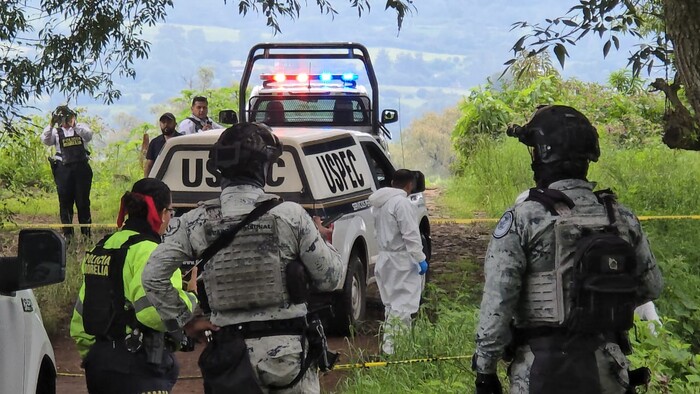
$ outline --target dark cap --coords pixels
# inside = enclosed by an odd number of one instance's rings
[[[159,119],[159,121],[165,122],[169,120],[176,122],[176,118],[175,117],[172,113],[168,112],[165,112]]]

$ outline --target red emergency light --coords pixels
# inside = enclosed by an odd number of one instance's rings
[[[272,84],[279,86],[286,84],[290,85],[303,84],[311,86],[312,82],[316,82],[314,86],[325,86],[342,85],[344,87],[355,87],[358,75],[353,73],[331,74],[333,73],[310,74],[303,73],[295,74],[276,73],[272,74],[261,74],[260,77],[263,82],[263,86],[267,87]]]

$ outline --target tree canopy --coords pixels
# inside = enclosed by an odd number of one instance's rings
[[[7,129],[11,129],[13,120],[22,117],[31,100],[45,94],[60,93],[70,100],[81,94],[86,94],[111,104],[122,94],[112,81],[119,76],[135,77],[136,71],[133,67],[135,60],[148,57],[150,44],[143,36],[143,29],[165,20],[168,10],[174,6],[172,0],[91,0],[44,0],[39,2],[28,0],[5,0],[0,3],[0,103],[0,121]],[[224,4],[233,3],[238,4],[238,13],[244,16],[251,12],[262,13],[266,18],[266,24],[276,33],[281,32],[278,17],[297,18],[307,4],[296,0],[245,0],[231,1],[223,0]],[[385,9],[393,9],[397,15],[397,25],[400,30],[404,16],[414,9],[413,0],[386,0]],[[338,13],[330,0],[315,0],[321,12],[333,16]],[[361,16],[370,9],[371,0],[348,0]]]
[[[577,5],[572,6],[566,15],[547,20],[543,23],[517,22],[513,24],[513,29],[525,29],[530,31],[518,39],[512,48],[516,57],[506,62],[507,67],[514,64],[518,56],[533,57],[551,48],[562,67],[569,55],[567,49],[588,34],[597,34],[603,42],[602,53],[605,58],[613,46],[618,50],[620,45],[619,36],[630,35],[641,41],[637,50],[630,55],[629,62],[635,77],[641,72],[651,73],[656,66],[667,67],[669,78],[656,78],[650,87],[664,92],[669,104],[666,111],[663,140],[665,144],[672,148],[700,150],[700,39],[700,8],[695,0],[580,0]]]

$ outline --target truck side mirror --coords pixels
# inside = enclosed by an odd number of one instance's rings
[[[392,123],[398,121],[398,111],[393,109],[386,109],[382,111],[382,113],[381,120],[383,124],[387,124]]]
[[[0,257],[0,292],[9,293],[19,290],[28,289],[62,282],[65,278],[66,266],[66,248],[64,238],[53,230],[21,230],[19,236],[17,257]]]
[[[234,124],[238,123],[238,118],[236,112],[233,110],[223,110],[219,112],[219,123],[230,124]]]
[[[414,171],[415,175],[415,184],[414,188],[411,193],[411,194],[424,192],[425,190],[425,178],[424,174],[420,171]]]

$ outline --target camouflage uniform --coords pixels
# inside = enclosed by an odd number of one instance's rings
[[[522,303],[523,287],[528,274],[552,270],[554,266],[555,250],[553,224],[557,217],[549,212],[542,204],[532,201],[524,201],[515,205],[506,212],[494,232],[485,259],[485,284],[477,332],[476,371],[483,374],[492,374],[496,372],[497,362],[503,357],[505,348],[513,339],[510,325],[513,318],[517,329],[527,329],[537,327],[529,322],[524,312],[526,308]],[[632,212],[623,206],[616,204],[619,224],[629,229],[628,234],[622,236],[635,248],[638,272],[641,279],[641,288],[638,294],[638,304],[657,298],[661,292],[663,281],[654,257],[638,220]],[[623,393],[628,380],[627,371],[629,363],[617,344],[601,337],[595,355],[602,393]],[[597,211],[605,216],[604,206],[600,204],[592,191],[594,184],[582,180],[568,179],[552,183],[549,187],[564,192],[576,205],[567,213],[568,208],[561,210],[560,215],[575,214],[583,210]],[[530,393],[530,371],[535,357],[529,344],[520,343],[516,349],[513,361],[509,369],[511,393]]]
[[[276,197],[264,193],[261,188],[247,185],[226,187],[221,194],[220,208],[211,209],[211,203],[206,203],[180,217],[172,220],[164,241],[153,253],[144,272],[144,287],[149,298],[161,315],[167,326],[179,328],[190,320],[191,316],[168,283],[169,275],[184,261],[192,260],[201,255],[208,245],[207,238],[211,239],[211,234],[205,234],[205,224],[213,215],[219,217],[244,216],[253,210],[255,204]],[[290,202],[285,202],[269,210],[274,218],[279,236],[278,246],[283,260],[301,259],[309,274],[314,288],[320,291],[332,291],[341,285],[342,269],[341,258],[335,249],[323,240],[309,215],[300,205]],[[262,386],[274,385],[279,386],[290,382],[297,374],[301,365],[301,336],[281,335],[246,339],[251,362]],[[247,310],[212,310],[210,319],[213,324],[223,327],[245,322],[279,320],[302,317],[307,314],[307,305],[303,304],[289,304],[285,307],[272,307]],[[298,384],[287,390],[275,390],[276,393],[311,393],[320,391],[317,371],[312,366]]]

